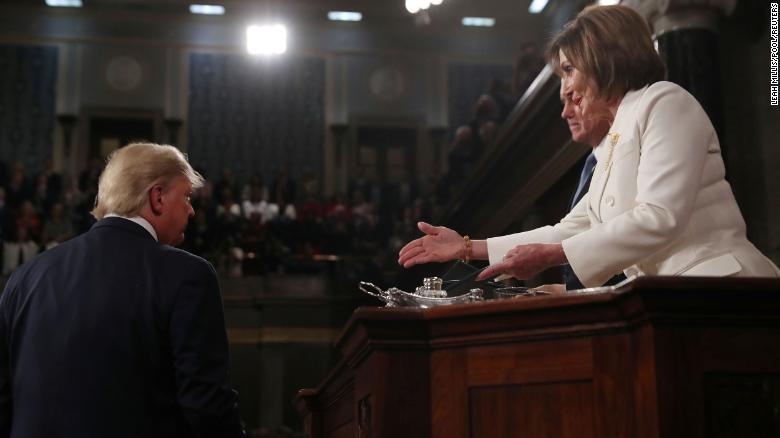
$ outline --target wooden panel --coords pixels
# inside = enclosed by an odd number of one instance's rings
[[[354,438],[357,436],[355,432],[355,425],[353,422],[349,422],[329,432],[327,432],[325,436],[329,438]]]
[[[780,312],[780,281],[763,279],[640,278],[616,293],[569,296],[501,303],[481,303],[429,309],[359,309],[338,340],[345,358],[317,391],[303,392],[297,402],[303,415],[312,413],[311,436],[369,436],[373,438],[558,437],[694,438],[716,436],[753,437],[780,436]],[[317,413],[324,421],[315,423]]]
[[[348,388],[348,391],[346,391],[330,405],[324,407],[322,417],[323,429],[325,432],[336,430],[340,428],[345,424],[354,422],[354,407],[353,393],[351,388]]]
[[[470,420],[470,436],[476,438],[492,437],[581,438],[598,437],[596,433],[594,400],[592,383],[587,381],[571,382],[472,388],[469,392]]]
[[[430,407],[430,363],[427,351],[375,351],[356,368],[354,398],[356,402],[368,399],[371,406],[368,418],[361,418],[361,422],[367,423],[370,436],[374,438],[417,437],[429,437],[431,428]]]
[[[660,430],[662,436],[671,433],[678,433],[690,438],[709,437],[706,429],[708,422],[705,408],[711,401],[705,391],[705,375],[766,375],[777,373],[780,360],[780,350],[776,347],[780,331],[779,327],[764,327],[736,326],[716,327],[704,325],[693,327],[669,324],[655,328],[656,358]],[[748,387],[747,382],[740,390],[737,384],[731,387],[737,396]],[[754,412],[754,421],[760,416],[760,412]]]
[[[706,437],[711,438],[756,437],[780,437],[780,375],[776,374],[735,375],[718,373],[714,373],[704,377],[704,385],[706,417]]]
[[[431,436],[435,438],[466,438],[469,429],[468,420],[467,375],[466,370],[466,352],[463,348],[456,350],[438,350],[431,353],[431,393],[432,431]]]
[[[566,339],[544,342],[536,342],[468,348],[467,369],[469,387],[478,386],[571,380],[589,380],[592,376],[592,348],[590,338],[579,338],[575,339]]]
[[[594,360],[594,396],[597,407],[602,414],[597,417],[597,426],[598,436],[605,437],[637,437],[634,404],[634,385],[636,365],[636,355],[629,334],[615,334],[606,336],[597,336],[593,338]]]
[[[780,361],[780,348],[756,348],[757,345],[763,345],[770,346],[777,343],[777,339],[780,335],[780,327],[703,327],[701,328],[687,330],[685,342],[689,345],[696,345],[697,360],[701,365],[702,370],[760,372],[776,370],[776,366]]]
[[[631,371],[634,378],[633,390],[635,403],[634,408],[635,428],[636,438],[656,438],[660,437],[656,369],[655,349],[653,341],[654,331],[653,326],[643,326],[633,334],[631,340],[635,359],[636,369]]]

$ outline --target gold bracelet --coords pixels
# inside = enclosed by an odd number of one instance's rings
[[[463,258],[462,260],[467,263],[471,260],[472,252],[472,243],[468,235],[464,235],[463,237],[464,243],[464,251]]]

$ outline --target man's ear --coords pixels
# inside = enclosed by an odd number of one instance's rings
[[[149,191],[148,195],[150,208],[152,212],[156,217],[162,214],[164,205],[163,200],[163,190],[161,185],[154,185]]]

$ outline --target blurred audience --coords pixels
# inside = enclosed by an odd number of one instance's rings
[[[325,199],[320,192],[320,182],[312,170],[302,169],[299,178],[294,178],[284,166],[276,172],[270,191],[264,184],[262,176],[255,174],[242,184],[228,168],[224,170],[216,184],[209,180],[191,197],[196,216],[189,222],[183,247],[210,260],[221,274],[229,276],[263,275],[268,273],[312,272],[313,261],[334,260],[333,256],[349,258],[353,277],[390,268],[398,242],[408,240],[417,220],[431,220],[434,193],[429,182],[419,190],[417,181],[404,172],[402,181],[392,183],[360,174],[349,183],[351,204],[343,193]],[[54,171],[51,161],[44,163],[42,171],[30,179],[22,163],[13,164],[6,180],[0,180],[0,265],[5,275],[40,252],[47,250],[87,230],[95,222],[89,212],[94,203],[102,161],[94,158],[77,178],[62,177]]]
[[[8,275],[16,268],[20,265],[27,262],[39,253],[39,244],[32,239],[28,232],[28,229],[23,225],[16,225],[13,233],[11,233],[11,239],[4,242],[3,249],[3,275]]]
[[[336,194],[327,199],[322,196],[320,181],[315,172],[308,168],[291,170],[281,165],[268,181],[258,173],[240,182],[230,168],[225,168],[216,180],[209,181],[191,198],[196,215],[189,223],[183,247],[210,260],[223,275],[237,276],[310,270],[311,260],[329,260],[336,256],[349,257],[354,276],[393,270],[399,246],[417,234],[416,222],[433,220],[467,179],[494,140],[498,128],[545,63],[535,43],[525,43],[516,63],[511,84],[494,78],[474,104],[471,120],[455,129],[443,174],[436,171],[420,180],[404,171],[391,180],[358,170],[347,186],[347,192]],[[94,221],[91,213],[104,160],[94,156],[76,179],[56,173],[52,159],[44,161],[39,174],[29,174],[20,161],[10,166],[0,162],[0,240],[2,247],[0,264],[5,275],[41,251],[49,249],[90,228]]]

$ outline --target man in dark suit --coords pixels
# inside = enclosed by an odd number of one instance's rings
[[[97,202],[93,213],[99,221],[87,232],[48,251],[14,271],[0,300],[0,437],[244,437],[238,412],[237,395],[229,386],[228,347],[219,286],[215,271],[206,260],[171,246],[181,243],[188,219],[194,213],[188,196],[204,181],[175,147],[150,144],[132,144],[113,153],[100,179]]]

